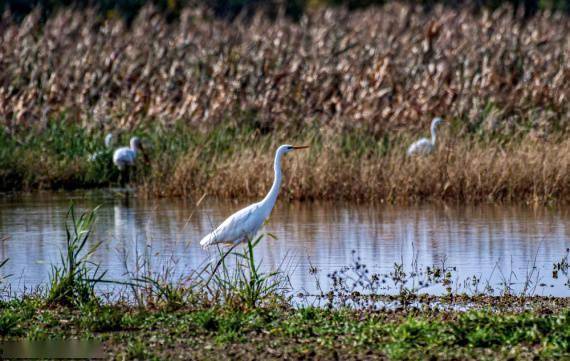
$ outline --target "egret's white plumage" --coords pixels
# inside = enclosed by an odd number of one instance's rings
[[[426,138],[422,138],[414,143],[408,148],[407,153],[408,156],[419,155],[427,155],[431,153],[435,150],[436,142],[436,136],[437,128],[440,124],[444,122],[442,118],[437,117],[432,120],[431,127],[431,139]]]
[[[281,145],[276,152],[274,162],[274,179],[273,184],[269,192],[264,199],[247,207],[240,210],[229,217],[219,226],[214,231],[207,235],[200,241],[200,245],[204,248],[215,244],[236,244],[253,238],[269,216],[276,202],[282,178],[281,163],[281,159],[283,155],[293,150],[306,148],[307,146],[297,147],[289,145]]]
[[[107,148],[110,148],[112,146],[113,140],[113,134],[111,133],[109,133],[105,136],[104,143]]]
[[[138,151],[142,151],[142,147],[140,139],[137,137],[132,137],[130,140],[130,147],[123,147],[116,149],[113,155],[113,162],[121,171],[125,169],[129,166],[133,166],[137,155]]]

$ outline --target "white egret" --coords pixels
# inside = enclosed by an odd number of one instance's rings
[[[135,136],[130,139],[130,147],[121,147],[115,150],[113,154],[113,162],[120,170],[124,170],[127,166],[133,166],[138,152],[140,151],[146,159],[146,155],[142,146],[142,144],[139,138]]]
[[[431,127],[431,139],[423,138],[415,142],[408,148],[407,153],[408,156],[421,155],[427,155],[431,153],[435,150],[436,142],[436,134],[437,128],[441,123],[445,123],[443,119],[439,117],[437,117],[432,120]]]
[[[281,159],[283,155],[297,149],[303,149],[309,146],[301,146],[281,145],[276,152],[274,162],[274,180],[271,189],[264,199],[247,207],[240,210],[229,217],[218,227],[200,241],[200,245],[204,248],[217,244],[237,244],[253,238],[270,214],[276,202],[279,191],[282,178],[281,163]]]
[[[104,144],[106,149],[101,151],[98,151],[89,155],[88,160],[91,161],[95,161],[100,158],[106,156],[104,155],[109,154],[113,141],[113,133],[109,133],[105,136],[104,140]]]
[[[112,133],[108,133],[105,138],[104,141],[105,146],[108,148],[110,148],[112,145],[113,139],[113,135]]]
[[[116,149],[113,155],[113,162],[121,172],[128,171],[128,167],[134,166],[137,155],[140,150],[145,159],[145,161],[149,161],[145,153],[141,142],[138,137],[132,137],[130,140],[130,147],[123,147]],[[122,175],[121,178],[122,181]]]

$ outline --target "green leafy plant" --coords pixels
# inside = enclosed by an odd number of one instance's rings
[[[87,304],[80,308],[81,314],[81,325],[95,332],[118,331],[123,328],[123,321],[124,313],[122,309],[118,307],[114,307],[107,305],[102,306],[91,304]]]
[[[168,310],[174,310],[182,307],[187,297],[191,290],[190,288],[186,288],[183,283],[168,282],[170,281],[163,279],[159,277],[143,276],[142,277],[133,279],[137,286],[146,288],[149,292],[149,296],[154,297],[156,300],[164,302]]]
[[[205,287],[215,299],[221,300],[227,305],[254,309],[267,302],[283,299],[290,288],[289,279],[279,266],[277,270],[269,272],[262,272],[262,261],[256,261],[254,251],[264,236],[260,236],[254,240],[248,240],[242,250],[238,243],[225,251],[220,251],[220,259],[208,268],[206,273],[208,276]],[[233,265],[228,260],[234,260]]]
[[[92,245],[88,247],[88,242],[96,216],[96,212],[99,207],[87,212],[83,213],[77,218],[74,206],[72,203],[67,214],[66,231],[66,247],[60,254],[61,261],[61,265],[53,265],[50,280],[50,285],[47,302],[53,304],[75,305],[91,301],[95,299],[95,294],[94,289],[97,283],[102,282],[106,272],[99,272],[99,266],[89,260],[101,244],[101,242],[96,242]]]
[[[2,312],[0,315],[0,336],[6,336],[11,335],[18,334],[18,326],[20,322],[20,317],[16,314],[8,312]]]

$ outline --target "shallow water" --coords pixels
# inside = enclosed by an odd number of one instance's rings
[[[352,263],[355,255],[374,272],[387,273],[393,270],[394,263],[403,263],[408,270],[415,261],[419,267],[445,264],[456,269],[452,278],[458,281],[455,287],[472,275],[482,279],[479,290],[487,280],[498,291],[505,279],[510,279],[512,289],[520,292],[528,274],[535,283],[534,294],[570,297],[567,275],[560,273],[558,279],[552,279],[553,263],[561,260],[570,244],[570,209],[534,209],[510,206],[458,206],[430,205],[407,207],[356,205],[340,203],[289,203],[281,199],[264,230],[277,236],[277,240],[264,239],[256,251],[266,270],[283,263],[291,275],[291,283],[295,291],[315,291],[317,277],[325,290],[329,286],[328,274]],[[198,246],[199,239],[231,213],[243,206],[246,202],[225,202],[207,199],[197,209],[192,200],[144,200],[107,190],[92,192],[20,194],[0,196],[0,259],[11,259],[0,272],[12,275],[9,280],[14,290],[34,287],[47,281],[51,268],[50,264],[59,260],[59,253],[65,242],[65,218],[71,200],[81,210],[101,204],[92,242],[104,241],[94,260],[108,273],[107,278],[126,281],[124,260],[132,270],[136,255],[151,249],[153,267],[157,270],[167,266],[174,267],[180,275],[197,268],[213,256]],[[443,287],[435,286],[421,290],[430,293],[442,293]],[[319,271],[315,274],[309,270],[314,267]]]

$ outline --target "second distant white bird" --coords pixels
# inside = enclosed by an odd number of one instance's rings
[[[444,119],[437,117],[432,120],[431,127],[431,139],[427,138],[422,138],[414,143],[408,148],[407,153],[408,156],[421,155],[426,155],[430,154],[435,150],[436,146],[436,135],[437,129],[440,124],[444,123]]]

